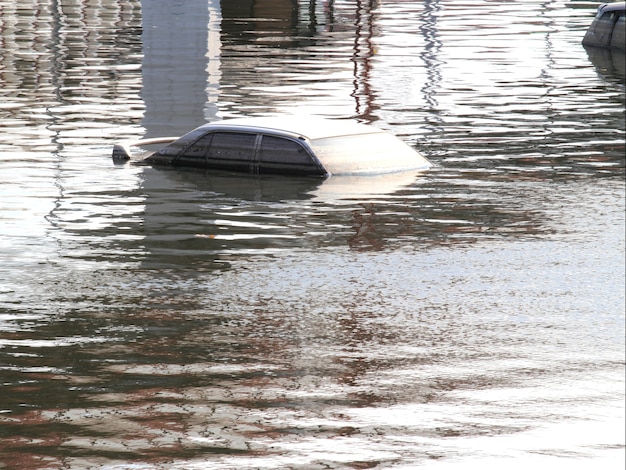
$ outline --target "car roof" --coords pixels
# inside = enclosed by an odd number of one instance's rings
[[[229,119],[209,123],[198,128],[205,130],[213,129],[234,130],[248,130],[256,132],[270,131],[279,134],[312,140],[347,135],[354,135],[384,132],[380,129],[353,121],[355,120],[329,119],[312,116],[282,116],[280,117],[254,117]]]
[[[608,11],[612,11],[625,10],[626,8],[626,2],[616,2],[614,3],[609,3],[601,4],[598,9],[598,11],[603,13]]]

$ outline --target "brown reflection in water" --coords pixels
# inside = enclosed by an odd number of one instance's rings
[[[393,201],[372,203],[359,203],[350,213],[351,234],[346,238],[347,246],[356,251],[378,251],[406,243],[414,247],[418,243],[427,246],[431,245],[466,244],[488,239],[500,239],[511,236],[529,238],[540,237],[552,233],[548,218],[541,209],[524,200],[524,192],[508,194],[503,190],[498,203],[492,198],[478,194],[470,195],[475,189],[458,187],[459,195],[446,193],[437,185],[424,185],[423,192],[432,196],[415,203],[409,199],[403,200],[400,194],[396,194]]]
[[[199,274],[214,269],[229,269],[228,252],[232,256],[253,250],[257,253],[274,249],[288,249],[306,246],[311,249],[335,246],[347,246],[356,251],[379,251],[406,245],[411,247],[469,243],[505,237],[539,237],[551,232],[548,217],[543,213],[542,204],[524,189],[508,185],[509,181],[525,181],[523,177],[506,177],[506,173],[472,170],[469,178],[453,174],[448,176],[446,169],[436,169],[415,181],[412,186],[390,188],[388,193],[369,194],[367,184],[362,188],[364,192],[342,193],[344,186],[338,185],[339,177],[323,182],[269,177],[257,178],[233,175],[228,176],[175,171],[150,171],[150,179],[153,183],[144,216],[143,265],[154,267],[167,263],[194,268]],[[378,189],[381,181],[370,181],[371,190]],[[540,172],[530,173],[541,181]],[[173,187],[179,188],[175,194],[169,191]],[[348,186],[354,191],[356,183]]]
[[[374,115],[379,106],[375,104],[375,93],[371,85],[372,59],[375,53],[375,47],[373,43],[373,38],[375,34],[375,23],[374,10],[378,5],[378,0],[357,0],[356,6],[353,54],[351,60],[354,64],[353,74],[354,78],[353,82],[354,90],[351,95],[356,101],[355,117],[367,123],[371,123],[379,119]]]
[[[348,238],[348,245],[353,249],[357,251],[377,251],[383,249],[384,243],[377,229],[378,225],[375,218],[376,214],[375,204],[362,204],[362,209],[352,211],[352,227],[354,234]]]
[[[273,47],[284,47],[294,40],[297,35],[298,28],[299,4],[297,0],[237,0],[221,3],[222,19],[221,29],[224,44],[260,44]]]
[[[273,32],[278,31],[288,32],[294,28],[297,22],[298,16],[298,9],[299,5],[297,0],[264,0],[260,1],[253,1],[251,7],[252,14],[251,17],[255,19],[254,29]]]
[[[226,95],[237,94],[233,99],[244,106],[248,113],[269,113],[285,100],[278,90],[283,88],[291,93],[296,89],[305,95],[312,93],[331,94],[337,95],[341,89],[334,90],[324,85],[335,72],[352,65],[352,90],[349,95],[355,103],[354,112],[348,115],[367,122],[375,121],[378,107],[375,103],[376,93],[371,87],[370,78],[375,50],[373,39],[376,33],[376,0],[359,0],[354,4],[336,6],[334,2],[325,2],[320,9],[317,2],[310,1],[306,12],[297,0],[267,0],[256,2],[249,0],[222,2],[222,16],[221,31],[223,48],[221,56],[222,82]],[[328,102],[329,97],[324,97],[321,103]],[[233,109],[238,115],[242,110]],[[321,84],[324,88],[318,91]]]
[[[335,328],[320,322],[319,329],[308,330],[306,339],[298,332],[298,318],[292,318],[289,325],[289,305],[278,299],[266,299],[254,307],[254,325],[246,325],[241,318],[231,319],[232,326],[223,318],[190,315],[191,306],[178,314],[172,313],[171,305],[139,312],[127,320],[146,329],[155,328],[154,336],[119,345],[115,344],[83,347],[92,377],[101,381],[99,390],[74,381],[82,396],[73,406],[29,412],[3,420],[3,429],[14,437],[2,441],[2,460],[19,454],[24,444],[30,446],[28,461],[21,468],[41,468],[62,463],[73,468],[89,465],[141,462],[163,464],[174,459],[211,458],[215,456],[239,454],[249,456],[278,454],[270,445],[273,440],[290,440],[359,435],[383,435],[387,430],[352,423],[342,412],[347,407],[369,407],[382,402],[390,404],[410,398],[412,403],[429,402],[443,390],[478,386],[481,380],[453,379],[416,384],[409,390],[396,391],[362,385],[368,374],[431,359],[387,359],[376,356],[376,346],[399,341],[403,333],[392,327],[376,327],[370,322],[380,315],[356,300],[342,303]],[[448,429],[423,429],[423,435],[439,436],[484,433],[490,430]],[[202,348],[218,360],[220,345],[229,361],[220,363],[203,357]],[[302,346],[317,345],[311,356],[303,355]],[[363,349],[374,348],[369,354]]]
[[[24,469],[46,469],[62,468],[64,458],[48,454],[56,452],[54,451],[65,441],[64,431],[51,431],[50,426],[50,420],[46,412],[37,410],[28,412],[10,419],[0,419],[0,425],[3,429],[0,433],[0,467],[5,468]]]

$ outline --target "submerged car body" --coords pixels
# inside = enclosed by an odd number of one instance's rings
[[[168,144],[144,158],[143,163],[213,169],[258,174],[285,174],[315,176],[379,174],[415,170],[425,170],[433,166],[424,156],[396,137],[380,129],[350,120],[330,120],[321,118],[288,116],[278,117],[239,118],[205,124],[178,138],[149,139],[128,144],[117,144],[113,150],[113,160],[124,161],[131,159],[130,147],[167,143]]]
[[[598,7],[596,14],[583,39],[582,43],[586,46],[621,49],[622,50],[626,49],[626,25],[625,18],[626,2],[617,2],[613,3],[603,4]]]

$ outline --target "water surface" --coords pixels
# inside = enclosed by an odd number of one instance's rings
[[[580,43],[597,4],[581,2],[336,1],[332,2],[244,1],[127,2],[120,6],[91,2],[0,2],[0,353],[0,467],[21,469],[84,468],[292,468],[302,469],[523,467],[624,468],[624,56],[583,48]],[[114,166],[109,156],[118,140],[180,134],[204,122],[233,116],[302,113],[359,120],[393,132],[431,158],[436,167],[428,173],[320,180],[178,171],[132,165]]]

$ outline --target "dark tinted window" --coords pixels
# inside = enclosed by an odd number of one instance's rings
[[[626,31],[624,11],[620,11],[618,14],[618,18],[613,30],[610,46],[618,48],[623,50],[626,43]]]
[[[602,15],[599,21],[601,22],[612,23],[615,19],[617,16],[616,12],[610,11],[611,12],[607,12]]]
[[[229,132],[218,132],[213,134],[211,144],[207,156],[207,164],[212,167],[249,171],[254,161],[256,134]]]
[[[259,162],[276,162],[290,164],[297,164],[310,163],[311,160],[305,149],[298,143],[294,141],[282,138],[270,136],[263,136],[259,157]]]
[[[203,136],[192,145],[185,149],[175,160],[175,164],[193,166],[205,166],[205,161],[209,148],[211,142],[212,134],[208,133]]]
[[[593,45],[606,47],[609,46],[613,30],[614,23],[617,17],[617,13],[613,11],[609,11],[603,13],[601,17],[595,22],[595,26],[593,29],[593,31],[595,38]]]
[[[314,174],[322,174],[323,171],[309,154],[303,145],[296,141],[283,138],[263,135],[259,152],[258,163],[259,172]]]

